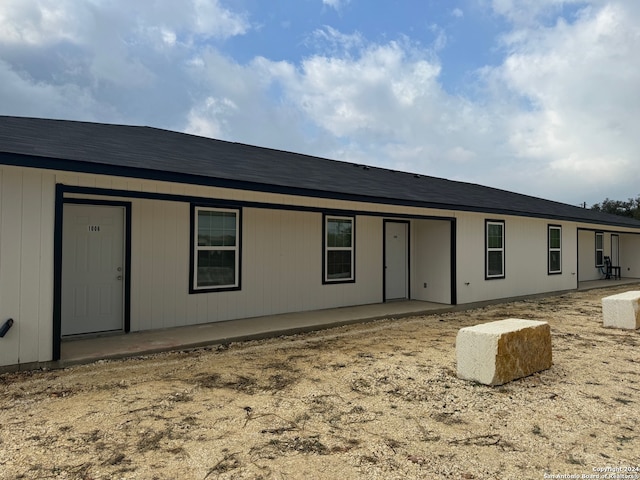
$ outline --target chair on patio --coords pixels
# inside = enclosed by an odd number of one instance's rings
[[[611,260],[609,256],[604,256],[604,272],[601,272],[605,275],[604,279],[621,279],[621,266],[613,266]]]

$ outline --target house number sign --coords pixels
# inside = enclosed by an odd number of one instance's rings
[[[88,225],[88,232],[99,232],[100,230],[100,226],[98,225]]]

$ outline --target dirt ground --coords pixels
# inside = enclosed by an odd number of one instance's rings
[[[596,478],[640,478],[640,332],[602,328],[601,297],[624,291],[640,289],[640,285],[625,286],[501,304],[462,312],[381,321],[280,338],[90,364],[61,370],[0,374],[0,477],[10,479],[357,479],[459,478],[464,479],[541,479],[561,475]],[[549,321],[552,330],[553,366],[549,370],[497,387],[480,385],[456,378],[455,337],[461,327],[511,317]]]

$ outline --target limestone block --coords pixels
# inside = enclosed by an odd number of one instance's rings
[[[459,329],[456,341],[457,373],[459,378],[476,381],[488,385],[501,385],[510,381],[550,368],[552,364],[552,355],[550,325],[546,322],[512,318]]]
[[[636,329],[640,328],[640,291],[630,291],[602,298],[603,320],[604,327],[611,327],[625,329]]]

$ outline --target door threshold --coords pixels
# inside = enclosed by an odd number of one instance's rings
[[[71,342],[77,340],[82,340],[94,338],[109,337],[114,336],[121,335],[125,333],[123,329],[119,330],[115,330],[98,332],[94,332],[79,334],[74,334],[60,337],[62,342]]]

